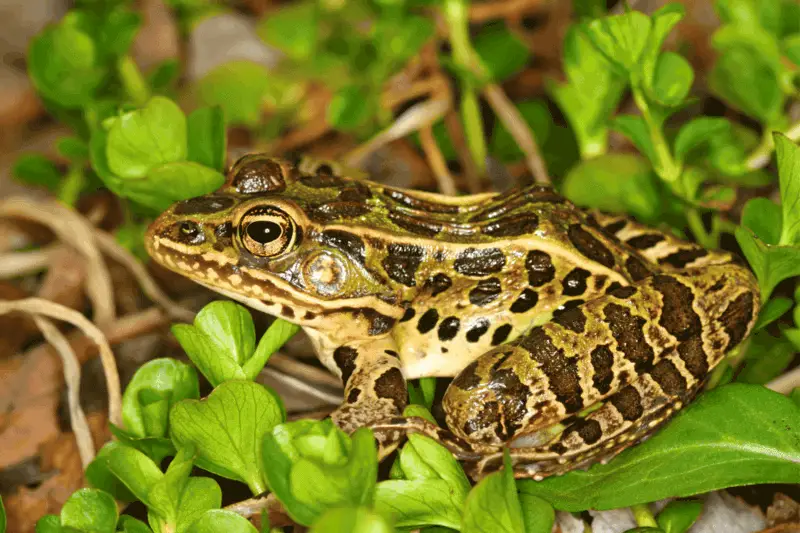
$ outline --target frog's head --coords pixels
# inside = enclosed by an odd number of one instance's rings
[[[327,164],[305,173],[287,161],[259,155],[249,155],[239,160],[229,171],[226,184],[215,193],[178,202],[158,217],[148,230],[146,240],[147,252],[162,266],[257,309],[302,325],[313,326],[320,316],[343,308],[375,310],[384,315],[393,316],[403,314],[396,302],[400,293],[377,276],[369,266],[370,245],[358,234],[356,219],[369,211],[366,201],[371,195],[369,186],[358,180],[336,177]],[[349,223],[342,223],[343,213],[348,215]]]

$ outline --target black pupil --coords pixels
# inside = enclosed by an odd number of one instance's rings
[[[261,244],[267,244],[279,238],[282,232],[279,224],[269,221],[256,221],[247,225],[246,232],[251,239]]]

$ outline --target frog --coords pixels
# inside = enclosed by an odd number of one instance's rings
[[[621,451],[649,437],[695,398],[716,366],[751,333],[760,305],[757,281],[740,258],[731,252],[709,249],[629,217],[578,207],[549,186],[531,184],[500,192],[453,196],[383,185],[333,162],[305,159],[298,162],[258,153],[242,157],[228,169],[225,184],[214,193],[176,202],[152,223],[146,233],[146,250],[158,264],[249,307],[300,326],[308,336],[321,364],[343,380],[343,402],[330,416],[346,432],[372,427],[382,450],[392,451],[405,433],[418,432],[434,438],[465,463],[475,479],[502,468],[507,453],[515,477],[539,480],[610,460]],[[441,400],[444,425],[403,415],[408,403],[407,381],[431,377],[451,379]]]

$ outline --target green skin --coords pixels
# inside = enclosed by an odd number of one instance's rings
[[[233,165],[226,185],[214,194],[177,203],[151,225],[146,241],[150,255],[162,265],[249,306],[302,326],[313,342],[320,361],[345,381],[345,402],[332,416],[342,428],[373,427],[386,452],[405,430],[428,433],[474,465],[473,473],[479,476],[500,466],[501,448],[511,444],[516,476],[541,478],[610,457],[650,433],[693,397],[708,373],[749,331],[758,312],[758,289],[752,274],[726,253],[712,252],[627,219],[582,211],[547,188],[535,186],[505,193],[454,197],[396,189],[345,175],[336,165],[305,162],[296,167],[282,160],[251,154]],[[455,377],[442,402],[450,432],[416,419],[397,419],[407,402],[405,380],[430,376]],[[574,417],[588,407],[596,408],[590,415]]]

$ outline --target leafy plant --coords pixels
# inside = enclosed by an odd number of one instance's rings
[[[479,171],[486,170],[488,158],[510,165],[531,159],[530,150],[519,143],[519,129],[527,130],[543,152],[542,161],[560,191],[577,205],[628,214],[716,249],[731,234],[758,278],[763,306],[753,337],[716,369],[705,392],[656,435],[604,465],[539,482],[513,479],[509,465],[474,484],[448,450],[424,435],[411,435],[399,450],[388,477],[379,474],[375,439],[367,428],[348,435],[328,420],[287,421],[281,398],[255,380],[272,354],[299,329],[278,319],[258,342],[249,311],[232,302],[213,302],[200,311],[192,324],[175,324],[172,330],[192,364],[159,358],[139,368],[123,395],[123,427],[111,426],[116,440],[105,445],[85,473],[91,487],[73,493],[59,514],[41,518],[36,531],[155,532],[255,531],[249,520],[221,506],[223,493],[215,478],[197,475],[200,470],[242,484],[256,497],[269,490],[293,520],[317,533],[409,531],[551,531],[556,512],[632,506],[640,531],[680,533],[688,529],[701,511],[697,500],[677,500],[654,517],[645,504],[665,497],[685,497],[737,485],[800,482],[799,391],[785,397],[761,386],[785,371],[800,348],[800,147],[800,124],[791,122],[789,107],[798,102],[800,73],[800,8],[792,0],[716,0],[715,7],[722,24],[711,40],[719,55],[708,77],[709,90],[732,111],[725,115],[676,120],[694,108],[697,78],[689,62],[664,44],[685,13],[681,4],[668,4],[650,15],[632,10],[605,16],[603,2],[576,2],[580,20],[567,29],[563,45],[564,80],[548,80],[548,97],[513,102],[489,132],[479,101],[526,68],[534,53],[513,27],[495,21],[472,29],[465,0],[357,1],[309,1],[285,4],[258,22],[258,36],[286,57],[274,70],[241,59],[217,66],[183,91],[201,105],[187,112],[175,102],[181,65],[169,60],[144,74],[129,52],[142,20],[127,2],[83,3],[32,39],[28,59],[30,77],[46,107],[73,131],[56,142],[55,157],[26,153],[12,170],[18,180],[50,190],[70,206],[89,191],[104,187],[116,195],[125,214],[117,239],[141,255],[143,229],[155,213],[176,201],[214,191],[222,182],[227,159],[227,125],[243,128],[258,146],[271,146],[281,132],[308,119],[307,97],[321,86],[328,95],[323,125],[363,141],[392,125],[397,108],[382,101],[396,73],[428,49],[460,90],[455,101],[468,157]],[[432,420],[437,380],[425,378],[408,385],[411,404],[404,414]],[[198,0],[169,1],[182,30],[225,8]],[[745,203],[739,224],[731,212],[741,189],[775,185],[774,154],[780,203],[760,195]],[[445,163],[463,159],[442,120],[429,125]],[[147,508],[147,523],[119,514],[116,502],[140,501]],[[635,150],[609,153],[610,137],[620,133]],[[630,95],[636,114],[620,114],[617,108]],[[201,399],[198,372],[214,389]],[[565,117],[561,122],[550,113],[555,105]]]

